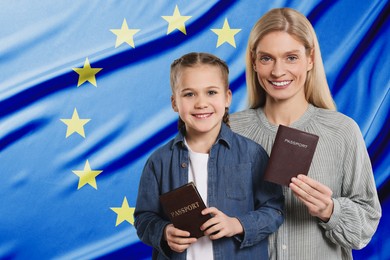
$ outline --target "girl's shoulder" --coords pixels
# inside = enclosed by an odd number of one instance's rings
[[[177,139],[175,138],[170,140],[164,144],[157,147],[152,151],[149,157],[149,161],[163,161],[170,157],[170,155],[171,155],[175,145],[179,145]]]
[[[233,143],[234,147],[232,149],[236,151],[239,151],[240,154],[254,154],[258,155],[260,154],[263,156],[267,156],[267,153],[263,146],[251,139],[239,133],[235,132],[233,132]]]

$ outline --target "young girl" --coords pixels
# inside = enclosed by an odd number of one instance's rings
[[[228,84],[228,68],[225,62],[210,54],[204,53],[190,53],[174,61],[171,66],[172,109],[179,114],[179,133],[173,140],[156,150],[147,161],[141,177],[135,213],[135,225],[139,238],[145,243],[153,247],[153,259],[268,259],[267,241],[268,235],[276,231],[283,221],[282,205],[283,198],[280,186],[261,181],[269,157],[261,146],[250,140],[232,132],[228,126],[228,110],[232,97]],[[189,236],[189,232],[175,228],[164,213],[159,203],[159,196],[191,181],[194,181],[207,207],[202,213],[214,216],[201,226],[205,236],[198,239]]]
[[[279,124],[290,126],[319,136],[319,141],[313,159],[308,176],[302,175],[292,179],[289,188],[284,187],[286,211],[285,221],[278,231],[270,237],[270,259],[352,259],[352,249],[360,249],[368,243],[376,230],[381,215],[381,211],[370,161],[365,144],[357,124],[350,118],[336,111],[325,76],[319,45],[313,27],[304,15],[290,8],[280,8],[269,11],[257,22],[250,33],[247,51],[247,63],[246,70],[250,109],[232,115],[232,129],[245,136],[259,143],[270,153]]]

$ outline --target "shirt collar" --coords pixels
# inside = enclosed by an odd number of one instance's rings
[[[231,141],[233,137],[233,131],[224,123],[222,123],[221,129],[219,135],[218,135],[216,143],[220,143],[226,145],[230,150],[231,145]],[[179,144],[180,145],[183,147],[185,147],[184,140],[185,135],[185,131],[182,130],[184,129],[181,129],[174,139],[171,149],[175,148],[173,147]]]

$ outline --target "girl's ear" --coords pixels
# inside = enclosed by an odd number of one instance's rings
[[[232,93],[230,89],[229,88],[226,94],[226,100],[225,107],[230,107],[230,106],[232,99]]]
[[[171,105],[174,111],[177,112],[178,112],[178,110],[176,104],[175,98],[173,94],[171,97]]]

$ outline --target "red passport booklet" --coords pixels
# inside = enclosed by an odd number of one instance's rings
[[[202,199],[196,187],[193,182],[191,182],[180,187],[166,193],[160,195],[160,202],[162,206],[165,213],[176,228],[190,232],[192,237],[198,238],[204,235],[202,231],[200,230],[200,226],[209,219],[211,218],[211,215],[202,215],[201,211],[206,208],[205,204]]]
[[[292,177],[295,177],[299,174],[303,174],[307,175],[310,167],[319,138],[317,135],[309,133],[293,128],[282,125],[279,126],[271,152],[268,164],[265,171],[264,180],[287,186],[289,186]]]

